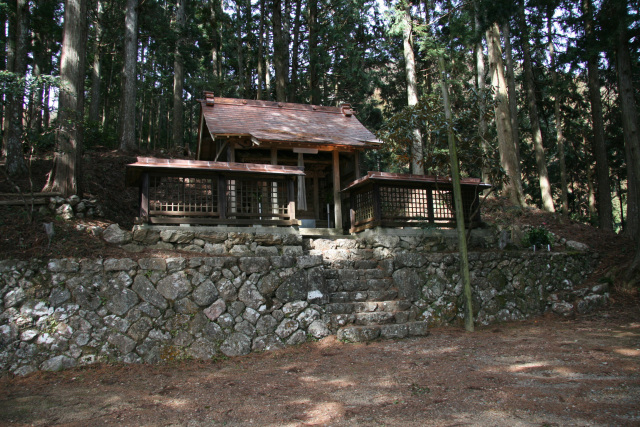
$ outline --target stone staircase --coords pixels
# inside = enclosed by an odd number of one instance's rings
[[[427,322],[416,320],[418,313],[409,300],[397,299],[397,292],[393,290],[379,292],[337,292],[330,295],[330,303],[325,306],[325,312],[329,318],[330,329],[337,332],[337,338],[342,341],[349,342],[363,342],[378,339],[394,339],[415,336],[428,336]]]

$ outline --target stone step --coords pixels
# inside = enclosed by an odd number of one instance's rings
[[[358,325],[365,326],[372,325],[395,324],[403,324],[415,320],[416,316],[415,312],[411,310],[405,310],[401,311],[384,311],[368,312],[346,313],[330,314],[330,326],[334,329],[349,325]]]
[[[356,302],[379,301],[383,301],[394,300],[398,294],[396,289],[389,289],[388,290],[376,291],[365,291],[343,292],[335,292],[330,294],[330,303],[345,303]]]
[[[401,324],[374,325],[362,326],[350,326],[344,327],[338,330],[337,337],[339,341],[354,343],[372,341],[378,339],[395,339],[409,337],[426,336],[429,334],[427,326],[427,322],[418,321]]]
[[[393,300],[389,301],[375,301],[353,302],[343,302],[327,304],[325,308],[326,313],[331,314],[344,314],[359,313],[382,312],[392,312],[409,310],[412,305],[410,301],[406,300]]]

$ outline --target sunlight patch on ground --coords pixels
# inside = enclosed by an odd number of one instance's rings
[[[638,332],[624,331],[615,331],[615,332],[614,336],[622,338],[623,337],[629,337],[634,338],[639,336],[640,334],[636,333]]]
[[[185,407],[189,405],[189,400],[185,399],[174,398],[170,398],[163,401],[162,404],[168,406],[175,408],[180,408]]]
[[[350,381],[343,379],[333,379],[335,380],[324,381],[324,384],[334,386],[339,388],[348,387],[352,387],[356,385],[356,383],[352,381]],[[316,382],[319,380],[314,378],[308,377],[304,377],[300,379],[304,381]]]
[[[345,412],[343,405],[335,402],[321,402],[323,403],[316,404],[315,407],[307,412],[307,419],[304,425],[325,425],[333,420],[341,418],[344,416]]]
[[[536,361],[538,362],[534,362],[515,364],[509,367],[508,370],[510,372],[523,372],[532,369],[546,367],[550,365],[550,363],[546,361]]]
[[[636,357],[640,356],[640,349],[622,348],[615,348],[614,351],[615,352],[621,355],[625,356]]]
[[[574,377],[578,375],[575,371],[568,368],[564,366],[560,366],[553,369],[554,373],[560,376],[569,378]]]

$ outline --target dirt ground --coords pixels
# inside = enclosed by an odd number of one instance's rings
[[[640,425],[640,312],[638,303],[611,306],[605,311],[571,320],[563,320],[552,316],[482,328],[471,334],[455,328],[434,329],[426,338],[374,342],[369,344],[342,344],[333,337],[283,350],[237,358],[207,362],[186,361],[168,365],[97,365],[56,373],[34,373],[28,377],[0,377],[0,425],[153,425],[259,425],[282,426],[324,425],[355,426],[365,425],[414,426],[432,425],[451,426],[476,425],[508,426],[595,425]]]

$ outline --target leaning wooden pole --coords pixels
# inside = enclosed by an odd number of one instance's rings
[[[465,329],[470,332],[474,332],[474,326],[472,300],[472,295],[465,228],[464,210],[462,201],[459,164],[454,134],[451,124],[452,116],[448,90],[448,85],[446,76],[444,59],[441,54],[439,57],[439,63],[441,75],[441,85],[445,115],[447,123],[447,130],[453,187],[454,205],[459,244],[460,266],[460,273],[463,280],[463,289],[465,301],[465,314],[464,319],[465,325]]]

